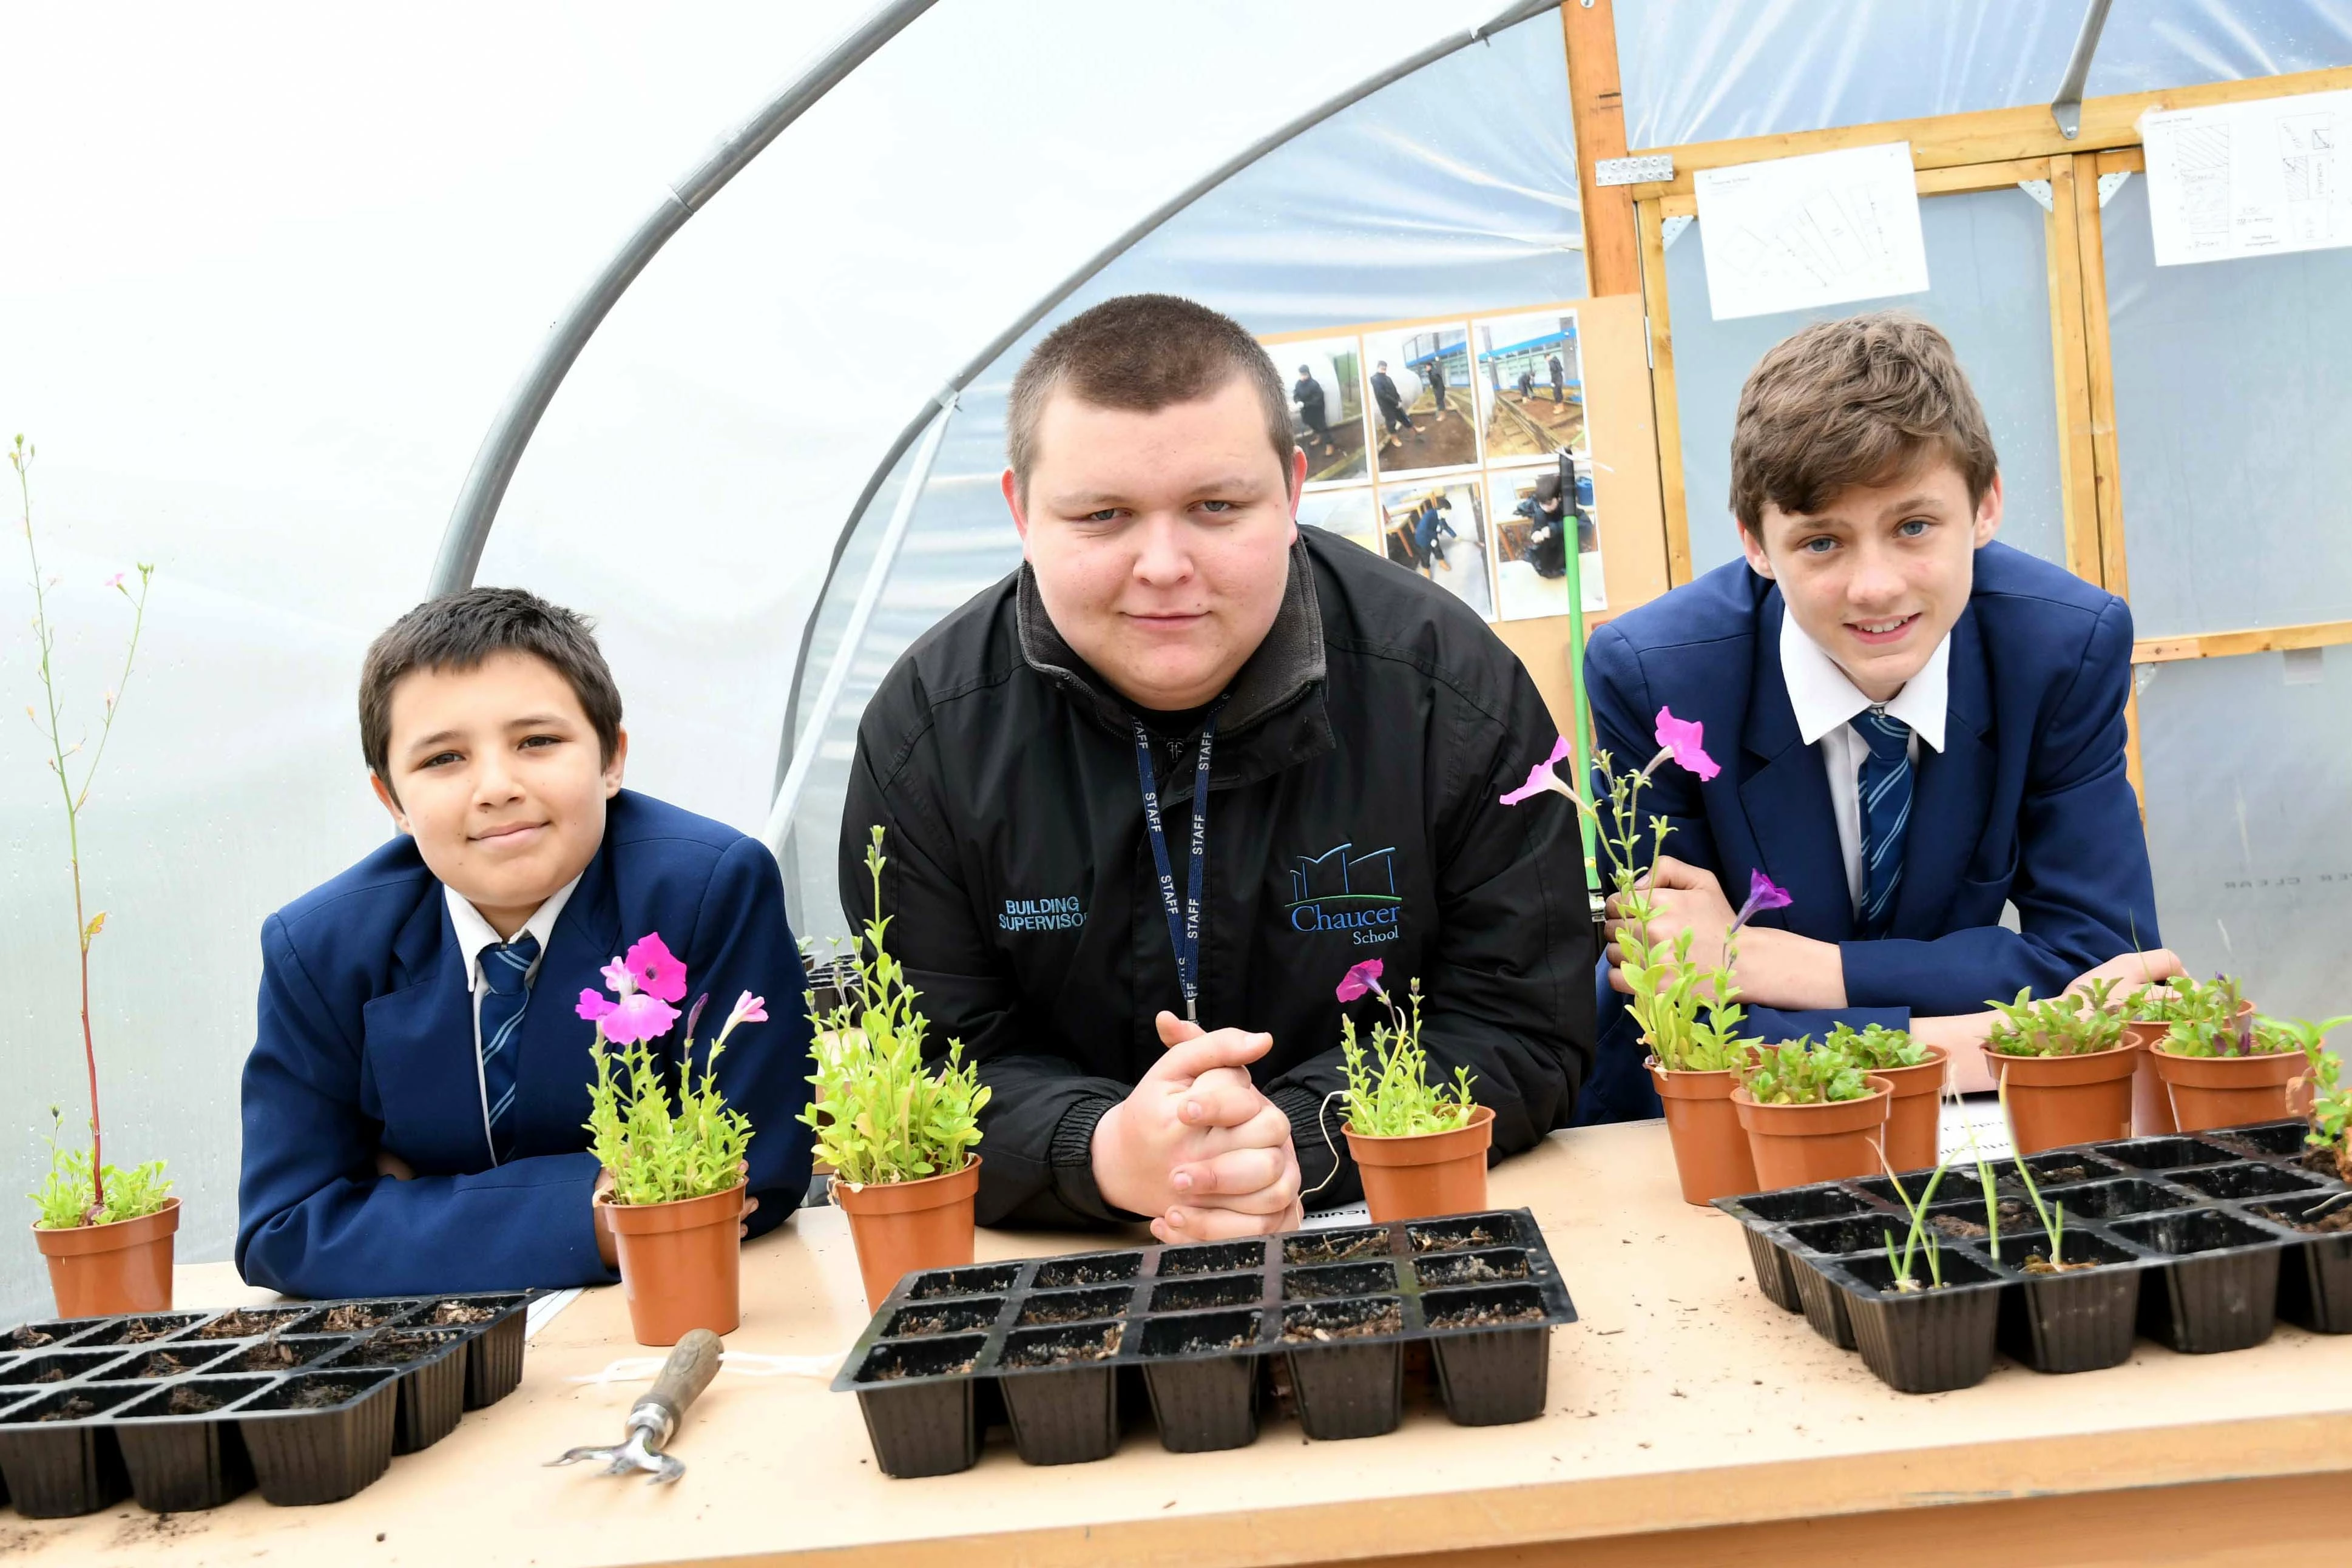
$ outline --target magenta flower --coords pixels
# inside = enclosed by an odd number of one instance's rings
[[[614,1001],[592,989],[583,989],[577,1009],[578,1016],[601,1026],[604,1038],[614,1044],[625,1045],[656,1038],[668,1032],[679,1016],[677,1011],[660,999],[642,991],[631,991]]]
[[[740,1023],[768,1021],[764,999],[745,991],[740,995],[730,1014],[726,1028],[730,1031]]]
[[[1343,1003],[1353,1001],[1369,994],[1385,995],[1379,982],[1383,970],[1383,962],[1378,958],[1360,962],[1349,969],[1335,991],[1337,999]]]
[[[1794,902],[1792,895],[1777,885],[1760,869],[1753,869],[1751,873],[1750,889],[1747,900],[1735,917],[1731,929],[1736,930],[1742,926],[1756,913],[1790,907]]]
[[[1546,760],[1532,768],[1524,785],[1499,797],[1500,804],[1515,805],[1548,789],[1574,798],[1573,793],[1558,776],[1555,770],[1559,763],[1568,758],[1571,750],[1570,742],[1565,737],[1560,737]]]
[[[627,970],[635,981],[635,988],[668,1004],[682,1001],[687,994],[687,967],[672,954],[657,932],[644,937],[629,948],[625,960]]]
[[[109,588],[118,588],[122,584],[126,573],[117,572],[104,581],[102,586]]]
[[[1666,708],[1661,707],[1656,717],[1655,738],[1664,753],[1671,754],[1675,762],[1703,781],[1713,780],[1721,769],[1703,749],[1703,722],[1676,720]]]

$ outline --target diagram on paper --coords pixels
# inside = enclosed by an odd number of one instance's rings
[[[2140,123],[2146,152],[2155,258],[2160,266],[2352,245],[2352,214],[2337,162],[2341,128],[2352,122],[2352,94],[2339,91],[2145,115]]]
[[[1908,143],[1893,143],[1698,172],[1694,178],[1713,315],[1724,320],[1923,291],[1929,286]]]

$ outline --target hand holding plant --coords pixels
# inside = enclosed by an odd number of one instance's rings
[[[1402,1137],[1454,1131],[1468,1125],[1477,1107],[1470,1093],[1473,1075],[1457,1066],[1451,1086],[1433,1086],[1427,1081],[1427,1057],[1421,1042],[1421,1000],[1417,977],[1409,984],[1409,1018],[1380,984],[1383,962],[1370,959],[1349,969],[1335,992],[1343,1004],[1370,994],[1379,997],[1390,1015],[1390,1024],[1373,1024],[1370,1052],[1359,1044],[1353,1020],[1342,1015],[1342,1054],[1347,1083],[1344,1098],[1346,1127],[1360,1137]]]
[[[668,1061],[651,1043],[672,1027],[679,1015],[670,1004],[684,998],[687,971],[656,932],[641,939],[603,972],[617,1000],[583,989],[576,1012],[596,1025],[589,1121],[592,1150],[613,1179],[610,1202],[631,1206],[674,1202],[726,1192],[744,1182],[743,1164],[753,1130],[744,1114],[727,1107],[715,1080],[715,1065],[733,1031],[743,1023],[766,1022],[763,998],[743,992],[708,1051],[698,1079],[693,1071],[694,1033],[708,996],[698,999],[688,1017],[674,1110],[668,1084]]]

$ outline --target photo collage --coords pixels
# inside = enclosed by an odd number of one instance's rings
[[[1576,309],[1564,305],[1405,326],[1263,340],[1289,386],[1295,432],[1308,462],[1298,521],[1342,535],[1442,585],[1492,622],[1566,615],[1570,608],[1569,526],[1573,521],[1583,610],[1605,609],[1607,598],[1593,507],[1591,447]],[[1574,466],[1572,490],[1559,478],[1563,451]]]

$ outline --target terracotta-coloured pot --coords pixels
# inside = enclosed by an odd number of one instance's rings
[[[1486,1160],[1495,1110],[1480,1105],[1466,1126],[1448,1131],[1398,1137],[1370,1136],[1344,1129],[1350,1153],[1358,1166],[1371,1219],[1378,1224],[1480,1211],[1486,1207]]]
[[[1759,1185],[1748,1142],[1730,1097],[1738,1081],[1731,1070],[1668,1072],[1652,1057],[1645,1062],[1663,1104],[1683,1197],[1686,1203],[1701,1206],[1718,1197],[1759,1191]]]
[[[2006,1081],[2015,1152],[2025,1156],[2064,1145],[2123,1138],[2129,1134],[2133,1106],[2133,1077],[2143,1052],[2129,1043],[2105,1051],[2079,1056],[2021,1057],[1988,1052],[1987,1060],[1998,1079]]]
[[[1940,1095],[1947,1078],[1947,1052],[1942,1047],[1927,1047],[1931,1059],[1913,1067],[1878,1069],[1874,1075],[1887,1079],[1893,1092],[1886,1117],[1885,1154],[1893,1169],[1898,1173],[1933,1167],[1938,1155]]]
[[[877,1309],[906,1272],[971,1264],[974,1259],[975,1202],[981,1158],[975,1154],[961,1170],[912,1182],[854,1185],[835,1176],[830,1188],[833,1200],[848,1216],[869,1311]]]
[[[604,1202],[604,1219],[614,1239],[624,1290],[636,1342],[650,1346],[673,1346],[689,1331],[699,1327],[721,1335],[733,1331],[740,1324],[740,1230],[747,1184],[740,1184],[723,1193],[654,1205],[635,1205]]]
[[[169,1310],[172,1305],[174,1237],[179,1223],[181,1199],[171,1196],[159,1210],[141,1217],[97,1226],[59,1228],[32,1227],[38,1249],[47,1260],[58,1316],[66,1319]]]
[[[1767,1191],[1820,1182],[1876,1174],[1883,1169],[1883,1147],[1894,1089],[1885,1077],[1874,1074],[1865,1078],[1871,1092],[1858,1100],[1795,1105],[1763,1104],[1755,1100],[1743,1087],[1735,1089],[1730,1099],[1747,1137],[1761,1189]]]
[[[2235,1058],[2194,1058],[2157,1048],[2147,1053],[2162,1084],[2179,1131],[2191,1132],[2284,1119],[2290,1115],[2289,1086],[2306,1071],[2306,1059],[2300,1049]]]
[[[2137,1067],[2134,1082],[2132,1122],[2135,1136],[2146,1136],[2174,1133],[2184,1130],[2177,1124],[2172,1100],[2150,1055],[2143,1055]],[[2171,1025],[2161,1021],[2128,1021],[2126,1026],[2126,1041],[2150,1054],[2167,1038]],[[2251,1018],[2256,1010],[2252,1001],[2242,1001],[2238,1013],[2240,1020]]]

